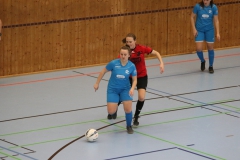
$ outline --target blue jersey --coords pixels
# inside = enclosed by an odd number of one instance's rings
[[[196,24],[195,25],[197,30],[200,31],[204,32],[207,31],[214,29],[213,19],[215,15],[218,15],[218,10],[217,6],[213,4],[212,8],[211,5],[207,6],[203,6],[205,7],[203,8],[198,4],[197,3],[194,7],[193,12],[197,16],[196,20]]]
[[[112,72],[111,75],[108,85],[108,88],[113,88],[124,89],[129,88],[131,87],[129,77],[132,76],[136,76],[137,74],[135,66],[131,61],[127,61],[129,62],[124,66],[122,66],[120,59],[115,59],[117,60],[112,60],[111,62],[106,65],[106,69]]]

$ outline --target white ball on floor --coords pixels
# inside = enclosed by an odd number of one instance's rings
[[[95,142],[98,138],[98,134],[97,130],[93,129],[88,129],[85,134],[85,136],[89,142]]]

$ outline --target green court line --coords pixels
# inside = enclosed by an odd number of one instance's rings
[[[12,135],[16,134],[20,134],[29,132],[45,130],[50,129],[63,127],[81,124],[100,121],[104,123],[111,124],[111,123],[104,121],[107,119],[99,119],[101,120],[97,120],[82,122],[76,123],[57,126],[56,126],[45,128],[34,130],[19,132],[2,135],[0,135],[1,136]],[[160,140],[167,143],[173,144],[173,145],[188,149],[189,150],[213,157],[223,160],[225,160],[225,159],[200,151],[184,146],[181,145],[176,143],[159,138],[152,136],[136,131],[134,132],[156,139]],[[139,128],[141,127],[145,127],[149,126],[162,124],[171,123],[189,120],[207,117],[220,115],[228,113],[232,113],[230,112],[225,112],[223,113],[213,114],[195,117],[186,118],[182,119],[175,120],[163,122],[147,125],[140,126]],[[9,147],[9,149],[18,148],[27,146],[31,146],[41,144],[48,143],[65,140],[74,139],[80,137],[78,136],[73,136],[75,137],[70,137],[52,140],[40,142],[29,144],[27,144],[19,146]],[[153,113],[161,111],[166,111],[176,109],[182,109],[188,107],[186,106],[182,106],[184,107],[179,107],[167,109],[157,110],[153,112],[145,112],[144,114],[148,113]],[[121,131],[125,130],[125,128],[121,126],[117,125],[114,125],[122,129],[116,130],[115,130],[103,132],[99,132],[99,134],[104,134],[108,133]],[[223,104],[220,104],[226,106],[236,109],[238,109],[235,111],[239,111],[240,109],[240,108],[235,107]],[[11,157],[11,158],[19,160],[19,159],[10,155],[8,155],[2,152],[0,152],[2,154]],[[215,103],[218,102],[224,102],[229,100],[225,100],[223,101],[219,101],[208,103],[209,104]],[[202,105],[200,104],[198,105],[190,105],[190,107],[194,106],[198,107],[196,106]]]
[[[0,135],[0,137],[3,136],[8,136],[13,135],[26,133],[39,131],[52,129],[57,128],[66,127],[76,125],[88,123],[94,122],[98,122],[100,120],[92,120],[90,121],[80,122],[69,124],[62,125],[49,127],[45,128],[42,128],[33,130],[29,130],[20,132],[16,132],[7,134],[4,134]]]
[[[142,125],[138,127],[138,128],[150,126],[161,124],[165,124],[170,123],[183,121],[196,119],[201,118],[209,117],[214,116],[221,115],[224,113],[219,113],[215,114],[207,115],[195,117],[186,118],[182,119],[174,120],[163,122],[156,123],[147,125]]]
[[[204,152],[194,149],[192,149],[192,148],[181,145],[167,140],[164,140],[164,139],[149,135],[135,130],[133,131],[135,132],[142,135],[158,140],[159,140],[166,143],[172,144],[172,145],[187,149],[192,151],[206,155],[212,157],[217,158],[221,160],[227,160],[225,159],[220,157]],[[188,120],[198,118],[202,118],[207,116],[198,116],[200,117],[196,117],[184,119],[181,120]],[[121,126],[116,125],[114,125],[123,129],[125,129],[125,128]],[[211,116],[219,115],[222,113],[218,113],[220,114],[215,114]],[[171,120],[170,122],[166,122],[168,123],[172,122]],[[175,120],[178,121],[182,121],[180,120]],[[207,115],[210,116],[212,115]],[[160,123],[155,123],[158,124]],[[148,126],[147,124],[146,126]]]
[[[29,144],[18,146],[9,147],[8,149],[20,148],[23,147],[36,145],[41,144],[53,142],[65,140],[71,139],[75,139],[79,137],[80,136],[73,136],[75,137],[70,137],[58,139],[46,141],[40,142]]]
[[[216,156],[208,153],[197,150],[192,148],[181,145],[167,140],[162,139],[157,137],[151,136],[147,134],[137,131],[134,130],[135,132],[148,137],[159,140],[163,142],[165,142],[179,147],[184,148],[188,150],[189,150],[199,153],[212,157],[217,158],[221,160],[227,160],[221,157]]]
[[[80,122],[69,124],[62,125],[49,127],[45,128],[36,129],[34,130],[30,130],[18,132],[11,133],[5,134],[0,135],[0,137],[7,136],[15,135],[18,134],[22,134],[32,132],[34,132],[46,130],[57,128],[67,127],[70,126],[82,124],[87,123],[96,122],[101,121],[106,119],[100,119],[98,120],[94,120],[82,122]],[[187,109],[187,108],[195,106],[196,107],[203,105],[201,104],[196,104],[198,105],[193,105],[178,107],[166,109],[157,110],[149,112],[143,112],[143,114],[148,114],[164,111],[169,111],[177,109]],[[227,99],[229,100],[224,100],[218,101],[207,103],[208,105],[220,102],[225,102],[231,100],[235,100],[233,99]],[[119,116],[119,118],[122,117],[126,117],[124,116]]]
[[[239,107],[236,107],[225,104],[221,104],[221,105],[226,106],[230,108],[236,109],[240,109]]]
[[[138,133],[145,136],[155,139],[171,144],[172,144],[179,147],[183,148],[199,153],[212,157],[217,158],[221,160],[226,160],[226,159],[204,152],[188,147],[182,145],[166,140],[156,137],[150,135],[134,130],[134,132]],[[168,123],[177,122],[189,120],[201,118],[213,116],[222,115],[228,113],[232,113],[230,112],[224,112],[226,113],[221,113],[208,115],[195,117],[182,119],[177,120],[169,121],[159,123],[155,123],[155,124],[140,126],[142,127],[155,125]],[[125,128],[121,126],[117,125],[113,125],[116,126],[120,128],[122,128],[123,131]],[[108,123],[107,124],[109,123],[105,121],[104,123]],[[138,128],[140,128],[139,126]]]
[[[13,159],[19,160],[23,160],[21,159],[8,154],[4,153],[0,151],[0,154],[10,157]]]
[[[32,146],[34,145],[47,143],[59,141],[63,140],[74,139],[80,137],[78,136],[73,136],[75,137],[70,137],[58,139],[46,141],[40,142],[29,144],[22,145],[10,147],[8,148],[10,149],[24,147],[28,146]],[[189,120],[194,119],[208,117],[206,116],[198,116],[200,117],[195,117],[183,119],[181,119],[169,122],[168,121],[164,122],[161,123],[169,123],[179,121]],[[104,132],[99,132],[99,134],[102,134],[114,132],[125,130],[125,128],[119,125],[113,125],[123,129],[119,130],[116,130]],[[213,116],[222,114],[224,113],[220,113],[218,114],[212,114],[207,116]],[[108,124],[112,124],[110,123],[102,120],[101,122]]]
[[[53,142],[64,140],[73,139],[80,137],[78,136],[73,136],[75,137],[70,137],[58,139],[46,141],[40,142],[29,144],[22,145],[18,146],[9,147],[9,149],[18,148],[27,146],[31,146],[41,144]],[[182,119],[172,121],[168,121],[154,124],[150,124],[153,125],[167,123],[171,123],[179,121],[184,121],[194,119],[207,117],[221,115],[228,113],[232,113],[230,112],[227,112],[223,113],[213,114],[202,116],[194,117]],[[126,130],[124,127],[118,125],[114,125],[120,128],[122,129],[109,131],[103,132],[99,132],[99,134],[104,134],[108,133],[121,131]],[[108,124],[112,124],[106,121],[104,121],[105,119],[100,122],[102,122]],[[149,126],[151,125],[147,125],[145,126]],[[173,144],[175,143],[173,142],[172,142]],[[181,146],[180,144],[179,146]]]
[[[140,115],[140,116],[144,114],[149,114],[163,111],[167,111],[179,109],[186,109],[190,107],[198,107],[204,105],[202,104],[193,104],[195,105],[190,105],[179,107],[172,108],[168,109],[164,109],[156,110],[149,112],[144,112],[141,114]],[[228,99],[226,100],[216,101],[208,103],[205,103],[209,105],[222,102],[226,102],[231,100],[235,100],[233,99]]]

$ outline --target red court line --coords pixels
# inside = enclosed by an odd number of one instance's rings
[[[24,84],[34,83],[38,82],[42,82],[47,81],[60,79],[69,78],[78,77],[90,75],[94,74],[98,74],[100,72],[92,72],[94,73],[85,74],[81,74],[70,76],[66,76],[53,78],[49,78],[40,80],[29,81],[25,82],[20,82],[8,84],[4,84],[0,85],[0,87],[9,86],[17,85]]]
[[[195,61],[199,61],[199,59],[192,59],[188,60],[186,60],[171,62],[167,62],[163,64],[165,65],[173,64],[182,63]],[[234,53],[236,54],[232,54],[217,56],[214,57],[216,58],[231,57],[232,56],[240,56],[240,53]],[[159,65],[159,64],[154,64],[156,65],[150,65],[146,67],[160,66]],[[207,59],[209,58],[204,58]]]
[[[53,80],[56,80],[68,78],[78,77],[91,75],[95,74],[99,74],[99,72],[92,72],[94,73],[81,74],[70,76],[66,76],[60,77],[50,78],[39,80],[30,81],[22,82],[12,83],[8,84],[4,84],[0,85],[0,87],[12,86],[16,85],[27,84],[33,83],[42,82]],[[192,59],[188,60],[184,60],[180,61],[168,62],[164,63],[164,65],[175,64],[179,63],[183,63],[195,61],[199,61],[199,59]],[[218,56],[215,56],[215,58],[231,57],[232,56],[240,56],[240,53],[236,53],[234,54],[230,54]],[[156,65],[149,65],[146,67],[152,67],[159,66],[159,64],[154,64]],[[204,58],[207,59],[209,58]]]

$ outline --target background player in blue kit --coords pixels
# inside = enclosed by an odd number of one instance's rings
[[[111,76],[108,84],[107,93],[107,109],[109,114],[112,115],[117,111],[118,103],[120,100],[123,104],[126,118],[127,130],[128,133],[131,134],[133,133],[132,126],[131,127],[132,119],[132,102],[133,98],[132,97],[134,93],[134,88],[136,87],[137,81],[137,74],[135,65],[130,61],[128,60],[130,56],[131,52],[130,48],[127,46],[123,46],[120,50],[120,58],[118,59],[113,60],[107,64],[105,68],[101,71],[94,86],[95,91],[99,88],[99,84],[106,72],[111,71]],[[132,85],[131,87],[130,82],[129,77],[132,76]]]
[[[213,2],[213,0],[202,0],[202,1],[195,5],[193,9],[193,11],[191,15],[191,22],[193,30],[193,34],[195,37],[196,46],[197,54],[199,58],[201,61],[201,70],[204,71],[205,69],[205,60],[203,54],[203,41],[206,41],[207,43],[208,54],[209,60],[209,73],[214,73],[213,67],[214,59],[214,48],[213,50],[215,38],[214,24],[215,22],[216,32],[216,36],[218,40],[220,40],[219,27],[218,13],[218,9],[216,5]],[[194,18],[196,17],[196,23],[194,19]]]

